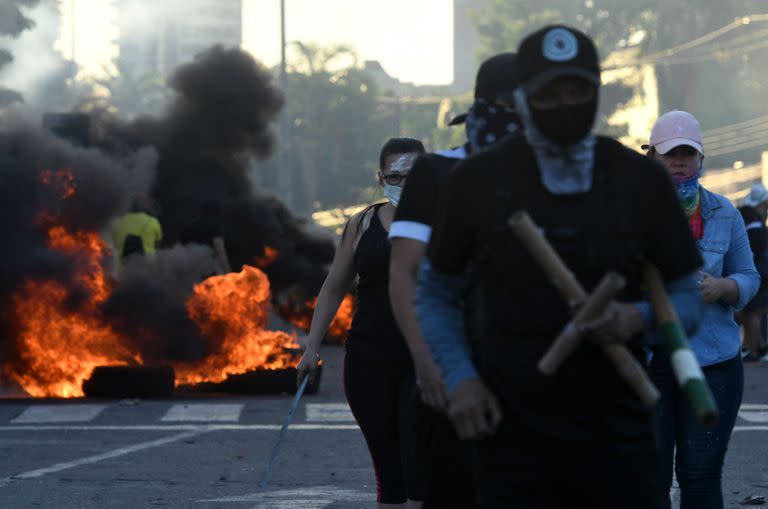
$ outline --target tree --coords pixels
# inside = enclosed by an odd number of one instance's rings
[[[541,0],[534,2],[527,0],[488,0],[486,7],[475,11],[472,19],[480,36],[479,61],[502,51],[513,51],[525,35],[544,25],[554,23],[565,23],[580,29],[592,35],[597,45],[605,54],[626,40],[635,32],[647,29],[654,18],[653,8],[646,2],[637,2],[626,0]]]
[[[86,83],[91,89],[86,99],[81,103],[79,108],[84,111],[101,110],[114,114],[118,114],[123,118],[131,118],[144,114],[150,114],[161,110],[167,103],[170,96],[170,90],[167,86],[165,77],[159,72],[150,72],[139,75],[134,73],[122,63],[120,59],[116,57],[111,66],[103,66],[104,77],[92,77]]]
[[[327,208],[360,202],[374,183],[379,148],[391,132],[391,123],[381,112],[376,84],[369,74],[355,66],[357,58],[353,51],[345,46],[322,48],[306,44],[295,43],[291,46],[297,50],[298,56],[289,70],[286,110],[290,120],[291,142],[292,150],[286,163],[291,168],[299,212],[307,214],[319,208]],[[273,160],[264,165],[262,183],[276,189],[276,172],[285,170],[277,167],[277,161]],[[349,65],[334,70],[341,62]]]
[[[733,23],[747,16],[765,11],[765,2],[761,0],[736,0],[725,2],[718,0],[656,0],[644,2],[633,0],[540,0],[536,2],[525,0],[488,0],[485,7],[476,10],[473,17],[480,39],[479,60],[497,52],[514,50],[523,36],[548,23],[562,22],[585,31],[593,37],[603,58],[615,50],[634,45],[638,51],[635,60],[655,63],[659,92],[660,110],[685,109],[695,113],[706,130],[749,119],[768,112],[762,105],[768,103],[768,89],[763,85],[762,72],[768,62],[768,49],[761,46],[767,23]],[[625,90],[603,90],[603,113],[609,114],[627,98]],[[712,35],[693,47],[681,46],[706,35]],[[673,58],[665,57],[665,50],[677,48]],[[735,24],[728,31],[718,31],[729,24]]]

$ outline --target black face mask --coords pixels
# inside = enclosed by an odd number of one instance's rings
[[[554,109],[537,109],[529,105],[530,110],[533,121],[543,136],[556,144],[566,146],[575,144],[587,136],[593,128],[597,109],[597,99],[586,103],[575,105],[564,105]]]

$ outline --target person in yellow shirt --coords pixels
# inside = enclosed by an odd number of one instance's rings
[[[162,228],[159,221],[152,214],[151,205],[148,198],[137,198],[133,204],[130,212],[119,217],[113,221],[111,228],[114,248],[116,249],[115,266],[119,269],[120,261],[131,255],[145,255],[151,258],[155,254],[158,243],[162,240]]]

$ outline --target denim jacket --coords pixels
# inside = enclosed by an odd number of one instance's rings
[[[739,299],[734,305],[717,302],[705,305],[704,312],[698,333],[690,339],[690,343],[702,367],[732,359],[740,353],[740,335],[739,328],[734,319],[734,310],[739,310],[745,307],[755,295],[760,285],[760,277],[755,267],[743,219],[735,207],[724,197],[701,188],[701,210],[704,226],[703,236],[697,243],[704,263],[702,270],[714,277],[725,277],[735,280],[739,289]]]

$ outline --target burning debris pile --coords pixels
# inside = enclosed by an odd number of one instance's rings
[[[98,365],[172,365],[179,385],[222,381],[228,376],[259,369],[284,369],[299,362],[293,335],[266,330],[273,301],[286,304],[280,309],[288,320],[307,327],[312,305],[333,255],[333,241],[315,235],[279,201],[251,190],[246,174],[249,156],[268,157],[273,144],[269,129],[282,105],[282,95],[273,85],[268,71],[242,51],[213,48],[176,72],[170,83],[176,94],[165,115],[127,123],[114,118],[102,118],[94,148],[82,149],[46,134],[17,126],[0,131],[0,211],[7,222],[5,249],[0,251],[0,383],[16,384],[32,396],[81,396],[83,382]],[[235,273],[203,279],[214,270],[209,246],[187,245],[160,250],[154,258],[135,257],[125,261],[119,284],[108,277],[109,249],[103,239],[113,217],[126,210],[132,198],[146,191],[156,199],[167,245],[174,245],[190,222],[198,219],[204,204],[214,201],[221,206],[221,229]],[[351,299],[333,325],[343,334],[351,318]]]

